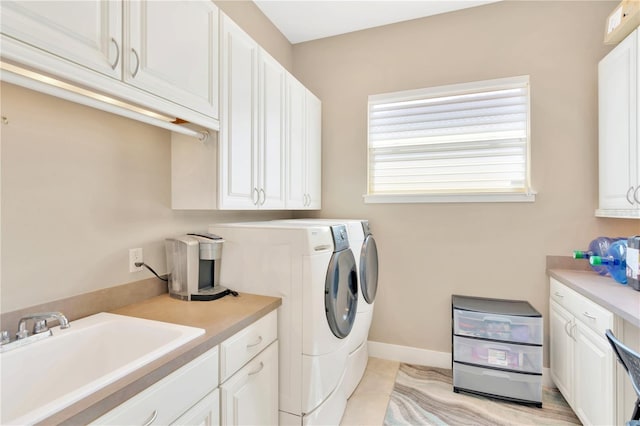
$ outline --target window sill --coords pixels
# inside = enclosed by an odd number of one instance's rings
[[[492,203],[515,202],[535,202],[535,198],[536,192],[533,191],[529,193],[489,193],[467,194],[392,194],[362,195],[366,204],[387,203],[461,203],[488,202]]]

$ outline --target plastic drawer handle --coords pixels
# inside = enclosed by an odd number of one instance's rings
[[[511,323],[511,320],[505,317],[488,316],[484,316],[486,317],[483,317],[483,321],[494,321],[498,322]]]
[[[252,344],[247,344],[246,347],[248,349],[257,346],[261,343],[263,339],[261,335],[257,337],[259,338],[258,339],[257,342]]]
[[[483,344],[483,347],[490,349],[499,350],[509,352],[511,352],[511,348],[506,346],[497,345],[492,343],[485,343],[487,344]]]
[[[143,424],[143,426],[148,426],[152,424],[157,418],[158,416],[158,412],[156,408],[151,415],[150,419]]]
[[[493,376],[499,378],[508,379],[512,378],[507,373],[503,373],[495,371],[487,370],[483,370],[482,373],[482,375]]]

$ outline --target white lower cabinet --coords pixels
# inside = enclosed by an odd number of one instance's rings
[[[277,311],[273,311],[252,324],[238,332],[207,352],[138,394],[91,423],[95,425],[221,425],[278,425],[278,362]]]
[[[188,425],[211,426],[216,426],[220,424],[220,404],[219,389],[215,389],[173,423],[173,425]]]
[[[588,299],[551,278],[550,299],[550,367],[552,379],[582,423],[586,425],[606,425],[621,424],[617,421],[616,398],[616,359],[604,333],[606,329],[611,329],[616,333],[616,319],[612,313]]]
[[[220,387],[221,393],[221,425],[278,425],[278,351],[277,340],[236,373]]]
[[[183,416],[190,414],[190,409],[207,395],[215,391],[218,385],[219,369],[219,348],[215,347],[188,364],[179,369],[96,420],[91,424],[102,425],[136,425],[171,424]],[[212,414],[217,417],[217,413]]]

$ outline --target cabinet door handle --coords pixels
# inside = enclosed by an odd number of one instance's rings
[[[566,322],[564,327],[565,333],[570,337],[574,337],[571,335],[571,331],[568,328],[568,327],[571,323],[571,320],[570,320]]]
[[[257,346],[261,343],[262,343],[263,339],[261,335],[257,337],[259,338],[258,339],[257,342],[252,344],[247,344],[246,347],[248,349]]]
[[[571,335],[570,333],[571,338],[575,341],[577,341],[576,337],[575,336],[575,330],[577,327],[577,322],[574,322],[571,328]]]
[[[248,376],[251,376],[259,373],[264,367],[264,363],[261,361],[259,366],[258,369],[249,373],[248,372]]]
[[[636,190],[634,192],[634,198],[635,202],[640,204],[640,186],[639,184],[636,188]]]
[[[259,191],[258,196],[258,204],[263,206],[266,200],[266,195],[264,189],[261,188]],[[260,194],[262,194],[262,201],[260,201]]]
[[[597,317],[592,315],[585,311],[583,314],[585,317],[595,320],[597,319]]]
[[[139,70],[140,62],[139,56],[138,55],[136,51],[132,48],[131,50],[134,55],[136,59],[136,66],[132,74],[132,77],[135,78]]]
[[[154,410],[149,419],[142,425],[144,426],[148,426],[152,424],[157,418],[158,417],[158,413],[157,409],[155,410]]]
[[[254,187],[252,191],[252,203],[255,205],[257,205],[259,200],[259,196],[257,188]]]
[[[634,195],[634,189],[632,185],[628,190],[626,194],[626,198],[627,200],[630,204],[634,204],[634,202],[631,196]]]
[[[115,46],[116,50],[116,56],[115,60],[111,66],[111,67],[114,71],[119,61],[120,51],[119,46],[116,40],[115,40],[112,36],[111,41]]]

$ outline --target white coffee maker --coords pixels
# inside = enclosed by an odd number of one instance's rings
[[[205,233],[201,234],[191,233],[178,237],[165,240],[168,271],[168,288],[170,296],[178,299],[190,301],[206,301],[218,299],[230,293],[228,289],[219,285],[222,247],[224,240],[217,235]]]

